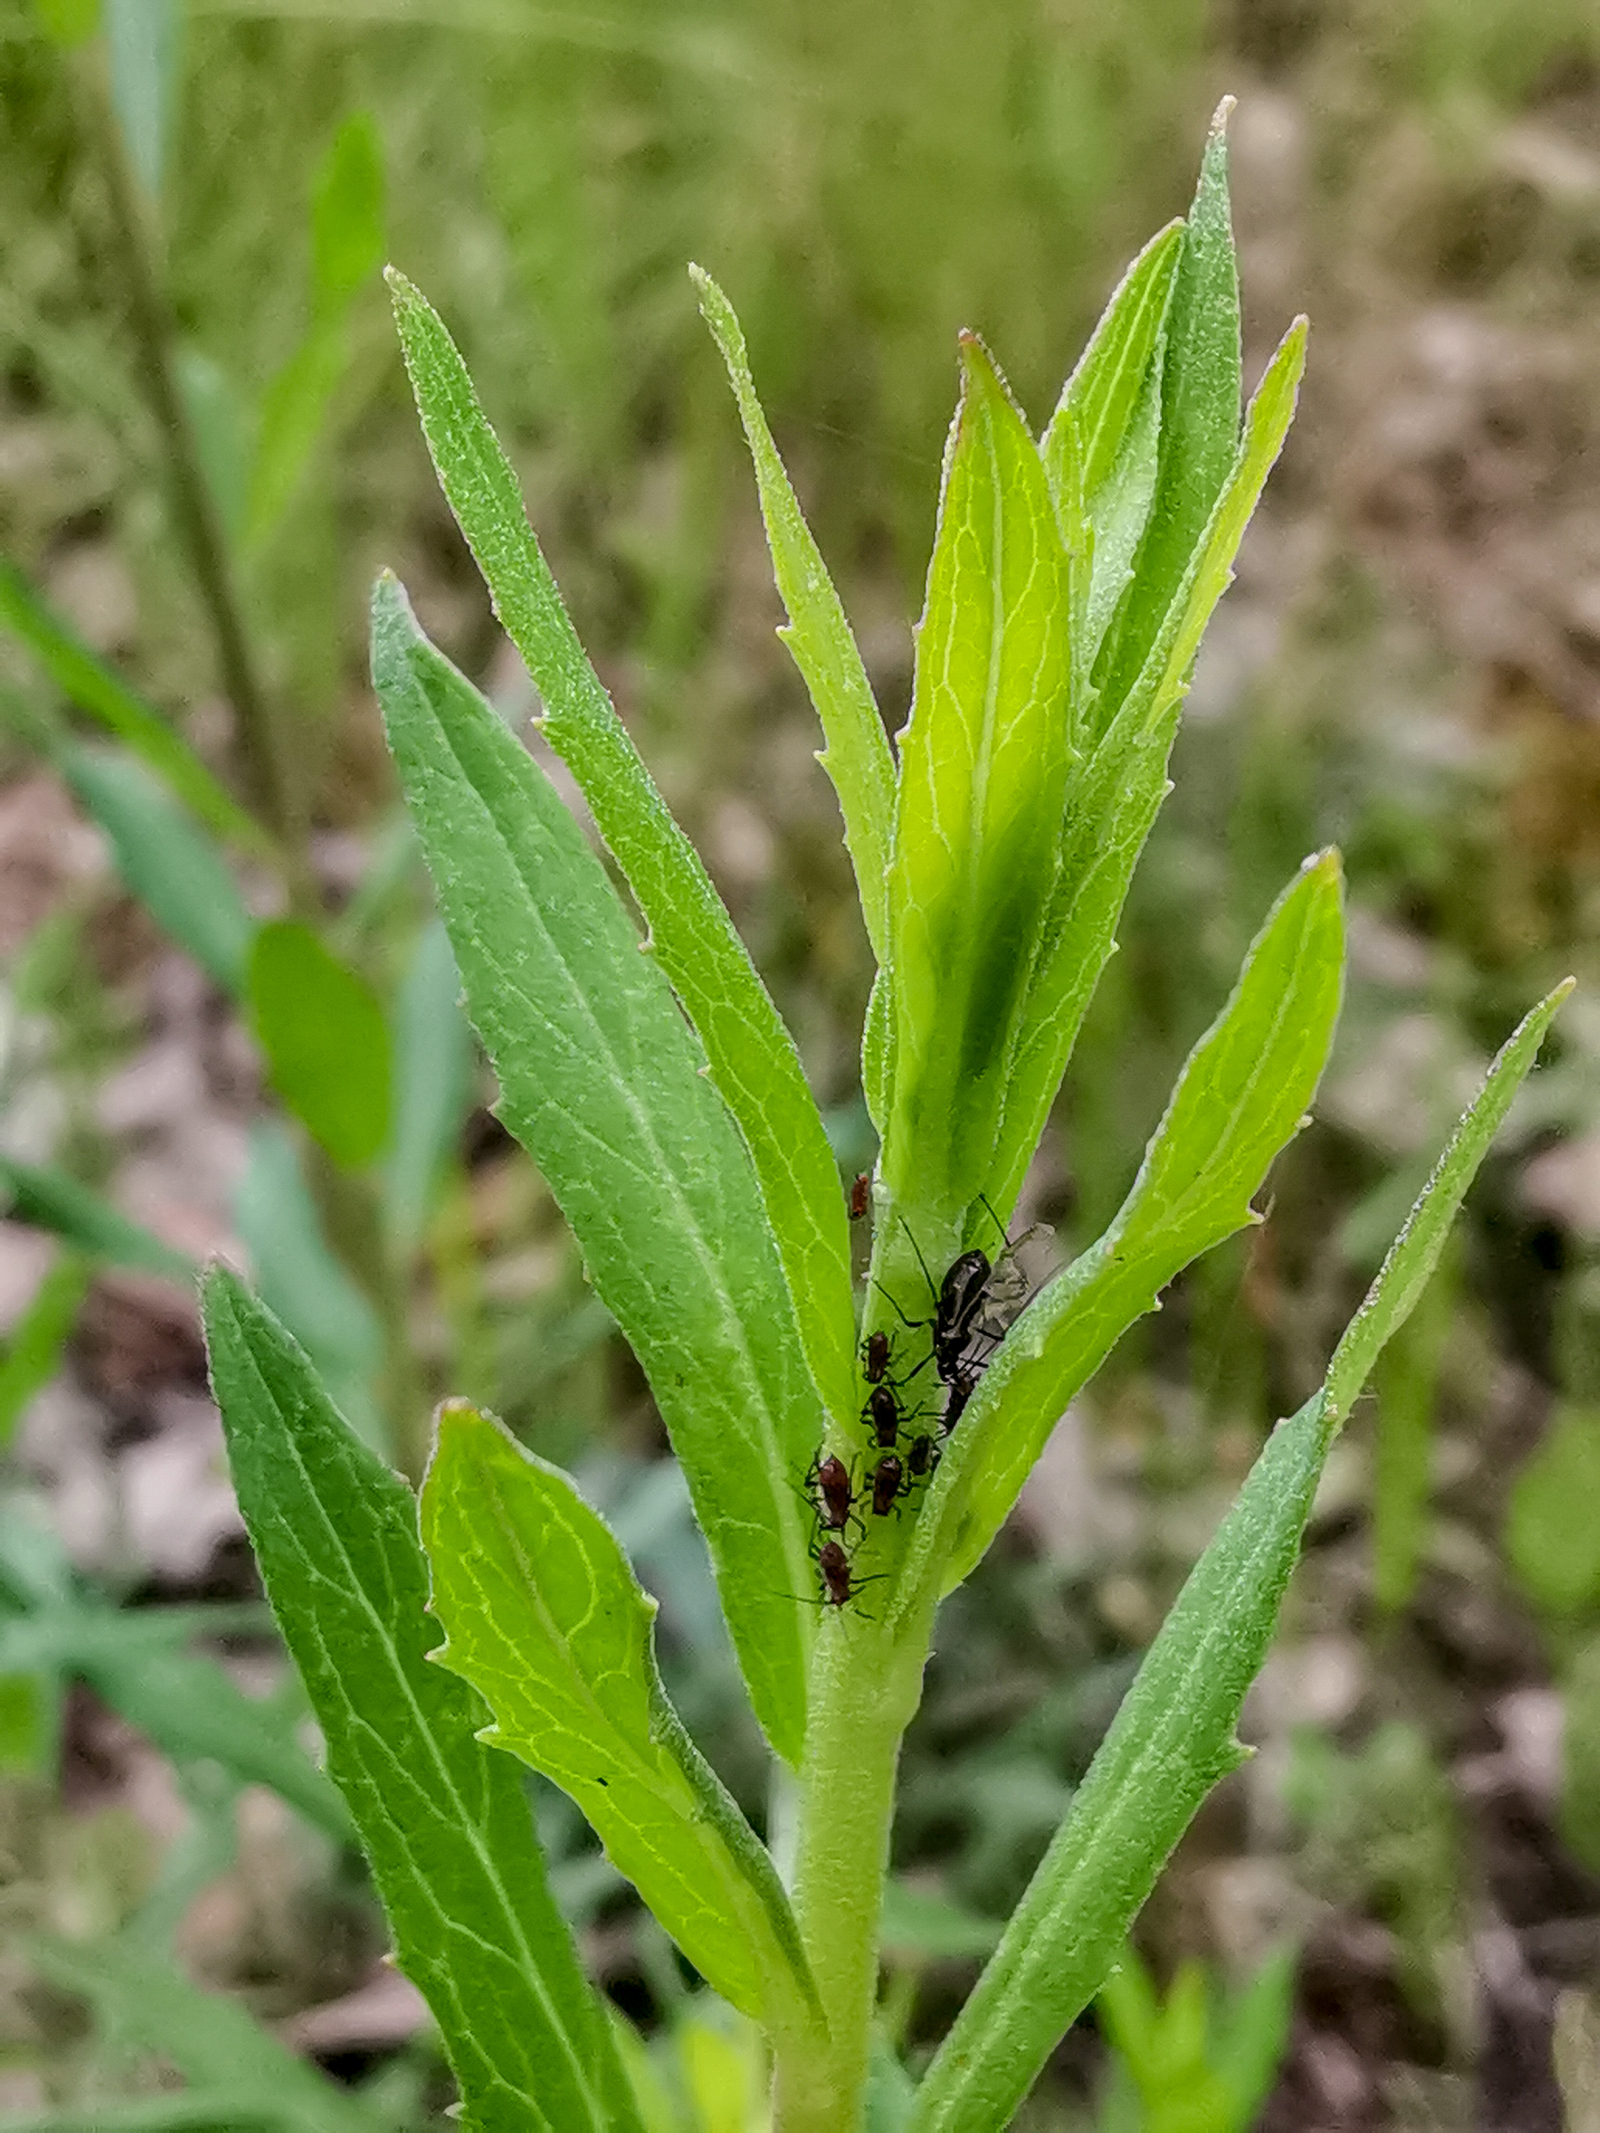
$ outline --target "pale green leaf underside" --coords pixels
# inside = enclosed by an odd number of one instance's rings
[[[578,1238],[591,1281],[636,1350],[684,1468],[717,1573],[723,1605],[758,1716],[779,1754],[797,1763],[802,1745],[811,1614],[784,1596],[807,1589],[810,1569],[796,1483],[822,1433],[822,1419],[745,1146],[703,1070],[704,1056],[655,958],[641,953],[638,933],[594,852],[546,777],[479,695],[419,633],[398,584],[383,579],[374,597],[373,671],[401,781],[430,868],[472,1016],[501,1082],[500,1114],[534,1157]]]
[[[1434,1266],[1461,1201],[1571,981],[1534,1009],[1498,1055],[1480,1097],[1465,1115],[1333,1360],[1323,1387],[1293,1418],[1279,1424],[1172,1609],[995,1954],[923,2080],[912,2122],[914,2133],[985,2133],[1008,2122],[1061,2035],[1098,1989],[1162,1865],[1208,1791],[1243,1756],[1234,1734],[1244,1697],[1265,1656],[1331,1439],[1384,1342],[1402,1325]]]
[[[1190,1056],[1126,1201],[1105,1235],[1040,1293],[1005,1339],[945,1453],[912,1544],[896,1613],[926,1603],[931,1584],[947,1590],[970,1572],[986,1551],[1063,1410],[1123,1333],[1185,1265],[1252,1219],[1250,1201],[1275,1156],[1301,1123],[1326,1059],[1341,995],[1343,956],[1342,898],[1337,858],[1328,853],[1308,863],[1277,903],[1252,947],[1230,1001]]]
[[[1240,321],[1237,272],[1228,199],[1226,122],[1231,103],[1223,103],[1208,138],[1195,198],[1186,222],[1166,316],[1158,474],[1145,535],[1140,548],[1133,587],[1109,639],[1105,702],[1109,716],[1140,672],[1234,460],[1239,430],[1241,387]]]
[[[462,2092],[466,2125],[477,2133],[633,2129],[638,2123],[607,2023],[545,1884],[544,1867],[515,1763],[475,1739],[487,1713],[467,1685],[427,1662],[438,1631],[426,1613],[427,1574],[410,1490],[356,1439],[325,1395],[305,1354],[232,1274],[217,1269],[206,1279],[204,1309],[213,1380],[226,1431],[236,1488],[270,1599],[326,1740],[328,1761],[358,1828],[394,1933],[398,1962],[427,1998]]]
[[[1127,269],[1079,362],[1067,382],[1041,448],[1053,480],[1063,443],[1064,417],[1070,409],[1078,424],[1082,490],[1091,498],[1110,480],[1124,449],[1157,347],[1183,242],[1184,226],[1180,219],[1153,236]]]
[[[751,377],[744,337],[731,303],[709,274],[690,266],[701,309],[726,364],[753,461],[776,583],[790,621],[781,633],[804,678],[827,741],[820,759],[837,790],[869,938],[879,966],[889,961],[888,873],[895,804],[896,770],[874,695],[840,600],[804,518],[770,432]]]
[[[577,777],[603,838],[622,869],[649,929],[651,947],[701,1038],[712,1077],[749,1147],[791,1294],[805,1352],[824,1402],[841,1418],[854,1403],[853,1313],[847,1220],[836,1165],[794,1046],[696,852],[672,818],[578,640],[528,521],[514,473],[481,409],[464,365],[437,314],[405,279],[390,269],[398,325],[421,419],[442,487],[484,575],[497,613],[528,668],[544,703],[543,732]]]
[[[894,1108],[885,1145],[884,1170],[895,1200],[936,1208],[945,1220],[966,1207],[988,1180],[1023,990],[1053,880],[1070,761],[1070,569],[1037,447],[980,343],[963,340],[963,387],[949,450],[924,615],[919,628],[912,710],[904,733],[891,893],[894,931]]]
[[[472,1682],[495,1714],[490,1738],[568,1791],[597,1831],[613,1864],[639,1889],[655,1916],[719,1994],[753,2018],[791,2035],[810,2027],[813,1992],[790,1908],[767,1854],[672,1712],[656,1671],[652,1632],[655,1604],[640,1588],[615,1538],[564,1473],[526,1452],[492,1419],[459,1402],[441,1409],[438,1442],[421,1498],[423,1535],[432,1568],[432,1605],[448,1635],[438,1659]]]

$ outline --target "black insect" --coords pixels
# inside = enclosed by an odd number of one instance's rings
[[[984,1323],[985,1307],[995,1300],[991,1290],[998,1265],[980,1248],[967,1249],[952,1262],[937,1287],[909,1225],[904,1225],[934,1302],[936,1311],[931,1319],[909,1320],[896,1299],[883,1292],[908,1329],[931,1329],[931,1356],[916,1368],[921,1369],[930,1358],[941,1381],[950,1390],[943,1423],[947,1433],[953,1427],[976,1387],[977,1378],[1004,1332]],[[1002,1261],[1014,1250],[986,1197],[979,1196],[1003,1240]],[[983,1353],[974,1355],[971,1351],[975,1343],[983,1343]]]
[[[887,1383],[873,1387],[862,1413],[872,1428],[875,1445],[882,1450],[893,1450],[897,1447],[904,1415],[904,1410],[895,1389]]]
[[[960,1367],[950,1383],[950,1389],[941,1419],[942,1429],[947,1436],[954,1430],[979,1381],[983,1365],[969,1360]]]
[[[850,1188],[848,1204],[851,1221],[860,1220],[867,1212],[871,1196],[871,1174],[865,1171],[856,1175]]]
[[[939,1464],[942,1455],[932,1436],[927,1434],[920,1434],[913,1439],[908,1450],[906,1464],[908,1475],[915,1480],[930,1476]]]
[[[879,1460],[874,1470],[872,1480],[872,1510],[875,1516],[885,1516],[894,1509],[899,1499],[911,1492],[911,1482],[906,1476],[904,1465],[897,1455],[889,1453]]]

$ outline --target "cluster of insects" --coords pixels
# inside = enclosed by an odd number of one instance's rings
[[[936,1418],[941,1437],[953,1431],[1003,1333],[987,1320],[996,1268],[982,1249],[968,1249],[955,1260],[937,1286],[908,1227],[907,1234],[929,1287],[934,1313],[926,1319],[911,1320],[887,1290],[880,1289],[908,1332],[931,1334],[929,1353],[902,1377],[893,1374],[894,1340],[887,1331],[873,1331],[861,1344],[862,1372],[868,1391],[859,1416],[871,1439],[862,1460],[850,1462],[820,1449],[804,1479],[805,1496],[815,1519],[811,1552],[821,1580],[820,1605],[841,1608],[852,1603],[865,1585],[879,1580],[855,1576],[848,1539],[866,1537],[867,1519],[898,1515],[901,1502],[930,1479],[941,1459],[939,1436],[921,1425],[935,1416],[928,1404],[907,1411],[907,1389],[931,1361],[945,1398]],[[857,1177],[850,1195],[851,1217],[865,1211],[868,1180]],[[1006,1232],[989,1210],[1003,1239]],[[1014,1249],[1006,1242],[1002,1259]]]

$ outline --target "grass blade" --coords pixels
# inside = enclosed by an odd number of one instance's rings
[[[1082,1787],[976,1987],[919,2089],[913,2133],[984,2133],[1008,2122],[1062,2033],[1099,1988],[1163,1863],[1209,1790],[1245,1756],[1234,1732],[1244,1697],[1267,1652],[1329,1445],[1385,1342],[1405,1320],[1437,1260],[1465,1192],[1571,984],[1570,980],[1532,1011],[1496,1057],[1483,1090],[1459,1125],[1332,1360],[1323,1387],[1292,1418],[1278,1425],[1151,1646]]]
[[[770,432],[751,377],[744,337],[731,303],[710,276],[690,266],[701,309],[726,364],[753,461],[776,582],[789,619],[780,633],[804,678],[827,742],[819,758],[838,795],[868,934],[879,966],[889,962],[888,876],[895,807],[895,766],[876,701],[840,600],[804,518]]]
[[[572,815],[506,726],[419,632],[397,584],[385,580],[374,598],[374,671],[399,772],[431,868],[472,1016],[501,1081],[501,1116],[536,1159],[581,1244],[590,1279],[638,1353],[688,1479],[755,1710],[779,1754],[796,1761],[803,1737],[810,1612],[782,1596],[809,1588],[803,1509],[794,1486],[822,1432],[822,1417],[801,1355],[790,1305],[743,1144],[702,1070],[704,1057],[655,959],[641,954],[638,932]]]
[[[28,647],[63,694],[112,733],[164,781],[174,795],[217,835],[259,856],[270,857],[275,847],[264,829],[237,803],[170,724],[72,634],[13,566],[0,559],[0,621]]]
[[[600,1836],[611,1863],[634,1883],[660,1922],[721,1997],[778,2033],[802,2033],[820,2019],[798,1932],[771,1861],[737,1807],[689,1740],[661,1685],[653,1650],[654,1603],[640,1588],[618,1542],[563,1472],[523,1450],[496,1421],[462,1403],[449,1403],[440,1413],[438,1444],[422,1494],[422,1530],[432,1572],[432,1606],[447,1631],[437,1657],[471,1682],[495,1714],[487,1739],[517,1755],[568,1791]]]
[[[28,1165],[0,1154],[0,1189],[10,1195],[9,1218],[55,1234],[96,1261],[160,1275],[188,1286],[197,1272],[193,1262],[120,1213],[110,1202],[55,1167]]]
[[[631,2129],[637,2124],[607,2023],[545,1884],[544,1866],[515,1764],[475,1738],[485,1716],[480,1700],[457,1678],[428,1662],[437,1629],[426,1613],[427,1575],[411,1493],[347,1428],[297,1344],[229,1272],[213,1271],[202,1299],[214,1385],[223,1416],[236,1486],[268,1594],[327,1741],[329,1768],[346,1796],[392,1926],[398,1962],[427,1998],[461,2089],[467,2125],[481,2133]]]
[[[390,269],[397,321],[421,419],[442,487],[486,579],[497,614],[528,667],[546,709],[541,730],[572,770],[645,918],[652,949],[701,1039],[713,1081],[737,1122],[751,1156],[784,1269],[808,1362],[825,1404],[841,1418],[855,1403],[854,1313],[847,1222],[834,1158],[792,1042],[697,854],[667,808],[582,649],[527,519],[516,479],[442,322],[418,291]]]
[[[383,2119],[288,2049],[235,1999],[199,1989],[146,1942],[127,1937],[95,1945],[37,1940],[30,1949],[40,1969],[53,1983],[91,1999],[119,2041],[159,2053],[200,2089],[229,2088],[261,2097],[267,2122],[291,2133],[385,2133]]]
[[[220,852],[133,757],[107,749],[72,746],[62,752],[59,766],[78,799],[108,836],[123,885],[147,909],[155,922],[229,994],[237,997],[242,987],[254,926],[234,878]]]

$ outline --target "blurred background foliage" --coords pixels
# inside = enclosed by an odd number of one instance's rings
[[[414,1464],[430,1400],[465,1392],[583,1474],[659,1595],[672,1693],[753,1815],[767,1785],[693,1531],[642,1380],[591,1298],[543,1185],[494,1125],[393,793],[364,676],[364,600],[380,565],[399,571],[430,630],[514,718],[530,705],[427,468],[376,268],[392,257],[444,311],[513,456],[574,617],[666,792],[700,844],[799,1040],[847,1176],[872,1155],[854,1062],[870,967],[802,687],[786,662],[739,430],[683,269],[698,258],[740,307],[759,386],[893,724],[902,716],[961,325],[980,327],[1039,425],[1126,257],[1186,202],[1208,112],[1230,90],[1249,378],[1295,310],[1314,319],[1302,413],[1200,664],[1176,779],[1026,1202],[1066,1254],[1097,1233],[1271,894],[1310,848],[1342,844],[1355,908],[1347,1013],[1315,1123],[1278,1165],[1268,1223],[1188,1275],[1063,1425],[996,1555],[950,1603],[905,1770],[884,2019],[913,2060],[947,2020],[1084,1769],[1133,1663],[1272,1418],[1299,1403],[1485,1057],[1527,1002],[1572,968],[1582,984],[1421,1311],[1334,1462],[1283,1638],[1249,1712],[1262,1753],[1210,1806],[1138,1929],[1142,1952],[1028,2106],[1035,2128],[1442,2127],[1541,2133],[1592,2122],[1600,1933],[1600,20],[1587,0],[913,0],[605,0],[590,8],[460,0],[0,0],[0,552],[21,576],[0,604],[0,1158],[15,1204],[0,1232],[0,1435],[11,1440],[0,1529],[0,2101],[19,2127],[433,2125],[448,2092],[305,1742],[223,1480],[185,1270],[214,1249],[239,1256],[341,1387],[352,1418]],[[642,2033],[640,2080],[664,2129],[759,2125],[752,2041],[698,1996],[559,1797],[540,1795],[540,1823],[590,1958]],[[286,774],[267,845],[220,847],[66,709],[117,676],[254,805],[239,659]],[[103,666],[91,685],[38,657],[36,594]],[[395,1071],[352,1097],[336,1046],[378,1017]],[[315,982],[331,1035],[297,1053],[271,1007]]]

